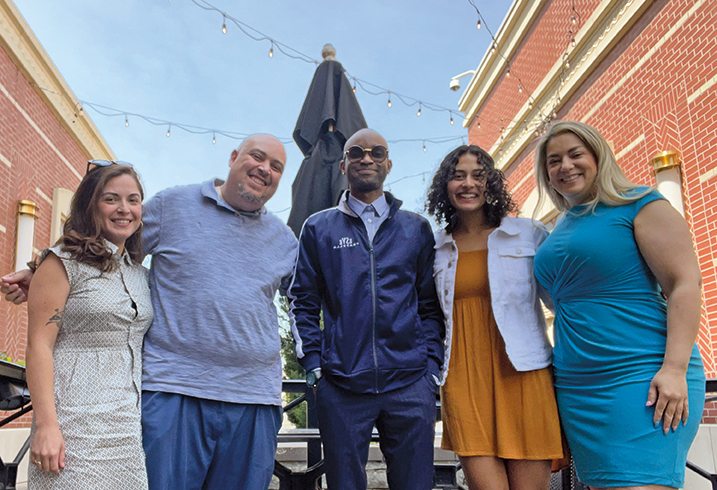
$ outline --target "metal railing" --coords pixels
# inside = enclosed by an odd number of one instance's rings
[[[280,480],[280,490],[314,490],[324,472],[314,393],[307,386],[304,380],[283,380],[282,389],[284,393],[300,393],[300,396],[283,407],[285,412],[293,409],[303,402],[307,402],[307,422],[308,428],[296,431],[283,431],[279,433],[279,442],[299,442],[307,444],[307,470],[294,472],[278,461],[275,461],[274,473]],[[18,410],[0,421],[0,428],[30,412],[33,408],[26,393],[25,367],[0,360],[0,410]],[[16,490],[17,467],[31,446],[29,436],[12,462],[3,462],[0,457],[0,490]],[[454,489],[459,488],[456,479],[456,473],[461,464],[435,464],[434,488]],[[585,488],[575,477],[574,469],[571,467],[563,471],[561,478],[561,486],[563,490]],[[712,490],[717,490],[717,474],[708,471],[688,461],[686,468],[710,482]],[[710,379],[706,381],[707,402],[717,401],[717,379]],[[440,420],[440,400],[437,399],[437,416]],[[374,434],[371,440],[378,440],[378,435]]]

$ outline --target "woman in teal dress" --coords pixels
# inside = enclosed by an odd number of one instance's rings
[[[594,128],[579,122],[557,122],[539,144],[536,154],[536,173],[542,199],[547,194],[563,216],[536,254],[534,268],[536,278],[551,294],[555,308],[555,382],[559,411],[580,480],[594,488],[651,488],[683,486],[687,452],[698,430],[704,403],[705,380],[702,362],[695,342],[700,325],[701,303],[701,277],[687,223],[656,190],[631,183],[622,172],[608,143]]]

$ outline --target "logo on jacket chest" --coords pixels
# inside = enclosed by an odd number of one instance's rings
[[[338,249],[354,247],[358,245],[359,245],[359,243],[354,241],[351,237],[344,237],[340,239],[339,240],[337,244],[333,246],[333,249]]]

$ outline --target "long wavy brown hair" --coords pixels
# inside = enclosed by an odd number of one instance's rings
[[[64,251],[69,252],[73,259],[98,268],[104,272],[112,271],[115,267],[115,262],[112,257],[112,251],[105,245],[105,239],[102,234],[102,223],[99,213],[99,199],[107,184],[111,180],[122,175],[130,175],[136,181],[142,200],[144,199],[144,192],[138,175],[131,167],[118,164],[114,164],[104,167],[97,167],[89,171],[78,186],[71,203],[70,213],[64,225],[63,235],[58,241]],[[131,259],[136,263],[142,262],[143,250],[140,228],[126,240],[125,247]]]
[[[507,183],[503,173],[495,167],[494,161],[486,151],[475,145],[462,145],[447,154],[439,166],[427,191],[427,197],[425,208],[429,215],[435,218],[438,224],[444,227],[448,233],[452,233],[457,223],[457,217],[456,210],[450,202],[447,189],[449,181],[453,178],[460,157],[468,153],[476,156],[478,164],[482,165],[486,175],[486,181],[484,193],[485,203],[482,210],[490,227],[499,227],[502,219],[517,208],[507,188]]]

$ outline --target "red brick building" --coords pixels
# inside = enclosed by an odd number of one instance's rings
[[[717,378],[717,228],[713,219],[717,206],[717,23],[717,1],[708,0],[515,0],[495,38],[495,47],[487,52],[460,101],[460,109],[465,113],[470,142],[489,150],[509,179],[510,186],[524,216],[531,216],[537,204],[534,164],[537,136],[547,118],[583,121],[599,129],[611,143],[621,166],[632,181],[656,187],[653,159],[659,152],[675,151],[680,164],[676,173],[684,211],[692,231],[704,281],[704,305],[698,342],[708,377]],[[536,213],[546,223],[556,215],[550,203]],[[710,405],[705,412],[704,422],[717,423],[717,407]]]
[[[113,153],[87,115],[83,112],[76,98],[14,5],[10,0],[0,0],[0,276],[14,270],[16,261],[46,248],[58,238],[69,207],[69,200],[84,174],[88,158],[113,159]],[[0,350],[16,361],[23,361],[26,342],[26,308],[0,301]],[[27,415],[0,432],[0,453],[4,460],[11,459],[27,435],[30,419]],[[21,221],[31,227],[23,229],[17,225]],[[0,412],[0,419],[8,415]]]

